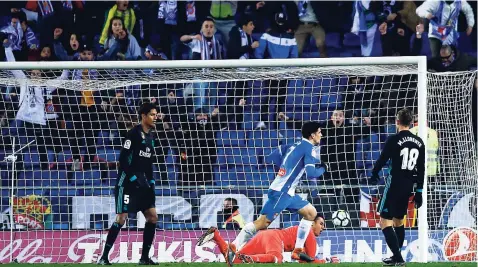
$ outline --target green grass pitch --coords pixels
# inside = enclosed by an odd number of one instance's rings
[[[409,263],[405,266],[410,267],[418,267],[422,266],[431,267],[477,267],[478,265],[477,263],[461,263],[443,262],[441,263]],[[79,263],[71,264],[33,264],[13,263],[11,264],[4,264],[0,266],[5,267],[23,267],[42,266],[46,267],[50,266],[59,267],[99,267],[95,264],[77,264]],[[226,267],[226,263],[160,263],[160,266],[167,267]],[[338,264],[325,264],[321,265],[313,264],[313,266],[335,266],[339,267],[343,266],[370,267],[378,267],[383,265],[380,263],[342,263]],[[250,264],[247,266],[252,266],[252,265],[264,267],[277,267],[277,264]],[[138,266],[137,264],[114,264],[111,266],[126,267]],[[286,263],[279,266],[299,266],[298,263]]]

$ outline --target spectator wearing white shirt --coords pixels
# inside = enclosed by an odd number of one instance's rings
[[[185,35],[181,36],[180,41],[190,47],[192,51],[192,60],[217,60],[225,58],[223,45],[214,35],[216,31],[214,18],[206,18],[203,23],[200,34],[194,35]],[[202,82],[193,84],[194,98],[194,108],[195,110],[204,108],[203,106],[207,105],[210,112],[215,108],[217,96],[217,83],[211,82],[208,83]]]
[[[458,35],[457,28],[458,30],[458,19],[460,12],[463,12],[466,18],[467,26],[466,34],[471,35],[475,22],[473,10],[466,0],[445,1],[427,0],[417,8],[416,12],[418,16],[425,19],[425,18],[429,20],[429,32],[428,36],[429,38],[432,57],[438,57],[440,53],[440,49],[442,45],[457,45]]]

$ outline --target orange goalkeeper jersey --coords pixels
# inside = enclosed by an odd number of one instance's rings
[[[292,252],[295,247],[296,238],[297,236],[298,226],[292,226],[294,227],[289,227],[285,229],[273,229],[261,231],[254,239],[261,239],[267,242],[273,240],[281,240],[284,252]],[[311,230],[308,235],[304,245],[304,252],[310,256],[315,257],[317,250],[317,242],[315,236]]]

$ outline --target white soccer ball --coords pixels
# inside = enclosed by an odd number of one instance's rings
[[[348,225],[349,225],[350,221],[351,221],[350,216],[348,212],[344,210],[338,210],[333,213],[332,218],[333,223],[335,226],[344,227]]]

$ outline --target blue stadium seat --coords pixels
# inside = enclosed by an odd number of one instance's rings
[[[21,135],[19,136],[23,136],[27,135],[25,133],[24,122],[20,120],[13,120],[10,124],[10,126],[8,130],[8,135],[14,136]]]
[[[342,108],[342,94],[338,93],[333,93],[331,92],[327,94],[323,94],[321,98],[320,99],[320,109],[323,110],[333,110]]]
[[[51,189],[49,190],[47,195],[54,196],[76,196],[77,194],[78,193],[76,188],[63,188],[61,189]]]
[[[217,132],[216,137],[216,143],[218,147],[228,146],[243,147],[246,145],[245,139],[246,139],[246,132],[241,130],[235,131],[223,130],[225,131],[221,131]]]
[[[87,170],[89,171],[74,172],[73,175],[73,185],[92,185],[99,186],[101,183],[101,172],[97,170]]]
[[[243,170],[247,181],[247,185],[255,186],[268,187],[273,180],[275,176],[275,172],[273,168],[271,167],[262,167],[260,168],[245,166]]]
[[[286,129],[285,130],[281,130],[281,133],[283,137],[283,141],[282,143],[288,144],[292,144],[300,140],[301,140],[302,135],[301,135],[300,131],[296,130],[292,130]]]
[[[219,148],[217,151],[217,162],[220,166],[225,164],[234,166],[237,165],[247,165],[258,164],[258,160],[254,150],[249,148]]]
[[[326,42],[326,46],[329,48],[333,48],[338,49],[342,48],[341,39],[340,33],[330,32],[332,33],[326,33],[326,39],[325,37]],[[314,43],[313,43],[315,47],[315,40],[313,40]],[[311,39],[313,39],[312,37]]]
[[[246,184],[246,181],[244,177],[233,168],[228,169],[227,167],[222,167],[222,166],[219,168],[215,167],[214,170],[214,178],[216,185],[221,186],[233,186],[242,185],[242,186]]]
[[[347,47],[359,47],[360,49],[360,40],[359,36],[356,35],[352,33],[345,33],[344,36],[343,45]]]
[[[278,135],[278,131],[260,130],[255,130],[257,131],[252,131],[249,138],[248,137],[247,145],[248,147],[261,148],[265,148],[276,147],[280,144],[280,139]]]
[[[304,86],[304,80],[290,80],[288,84],[287,92],[286,105],[286,110],[297,109],[303,109],[315,111],[318,110],[318,105],[319,101],[318,97],[319,93],[318,87],[314,87],[312,80],[306,81],[306,85],[309,86]]]
[[[337,90],[336,78],[326,77],[322,77],[324,78],[319,78],[312,80],[313,84],[313,87],[317,87],[321,95],[326,94],[330,92],[336,92]]]
[[[96,139],[96,144],[99,148],[102,147],[105,149],[104,147],[106,146],[110,146],[111,145],[110,136],[110,132],[108,131],[100,131],[98,134],[97,141]]]
[[[29,171],[21,172],[19,176],[19,183],[23,178],[27,181],[26,185],[33,186],[67,186],[67,175],[66,171],[62,170],[46,171],[36,170],[38,171]]]
[[[64,163],[62,162],[72,161],[72,152],[69,150],[65,150],[63,151],[57,155],[57,162],[60,162]]]
[[[254,129],[257,122],[260,121],[260,115],[259,113],[255,113],[245,112],[244,115],[244,119],[243,117],[244,122],[243,126],[243,130],[252,130]]]
[[[253,80],[255,81],[249,83],[249,87],[251,88],[250,93],[250,95],[245,99],[247,99],[247,103],[252,106],[254,110],[258,111],[260,107],[261,101],[262,103],[262,98],[265,96],[266,90],[263,90],[263,81],[261,80]]]
[[[24,166],[30,168],[28,167],[36,166],[36,167],[40,166],[40,159],[38,151],[25,149],[25,150],[21,152],[23,157]]]
[[[97,151],[97,153],[99,158],[104,160],[108,162],[119,162],[120,150],[106,149],[107,150],[101,149]]]
[[[17,194],[15,195],[22,197],[20,196],[36,195],[40,196],[44,195],[43,192],[45,190],[41,189],[32,189],[18,188],[15,193]]]

